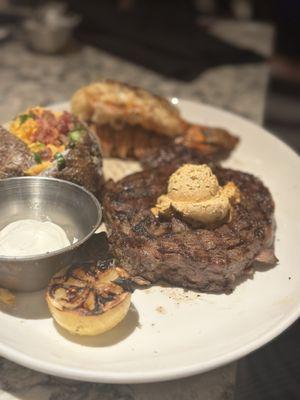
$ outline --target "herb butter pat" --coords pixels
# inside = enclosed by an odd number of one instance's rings
[[[240,200],[239,190],[233,182],[228,182],[224,187],[220,186],[216,177],[210,168],[207,164],[199,165],[185,164],[172,174],[169,179],[168,186],[168,192],[158,198],[156,206],[152,210],[153,214],[168,217],[175,211],[183,217],[188,222],[194,222],[199,223],[204,226],[210,226],[224,222],[230,218],[231,204]]]

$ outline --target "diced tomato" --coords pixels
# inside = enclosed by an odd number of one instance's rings
[[[73,122],[73,118],[71,114],[65,111],[60,117],[58,120],[57,125],[58,130],[62,133],[62,134],[67,135],[68,132],[72,130],[74,125]]]

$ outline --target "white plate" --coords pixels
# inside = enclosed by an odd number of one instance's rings
[[[254,279],[241,283],[231,295],[209,295],[175,289],[165,289],[158,287],[136,291],[133,296],[133,307],[121,325],[110,332],[96,338],[84,339],[69,336],[57,328],[48,314],[42,293],[19,295],[16,310],[12,313],[0,311],[0,354],[27,367],[58,376],[89,381],[119,383],[135,383],[173,379],[206,371],[227,363],[245,355],[265,344],[278,335],[296,320],[300,313],[300,277],[298,249],[300,233],[298,204],[300,196],[299,158],[291,149],[261,128],[235,115],[211,107],[180,100],[179,105],[185,117],[192,121],[225,127],[241,138],[239,147],[225,165],[253,173],[261,178],[271,190],[276,203],[276,217],[278,226],[276,238],[276,253],[280,263],[273,269],[263,272],[256,272]],[[122,169],[126,163],[110,161],[106,165],[106,169],[112,171],[112,166]]]

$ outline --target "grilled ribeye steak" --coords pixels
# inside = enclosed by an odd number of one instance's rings
[[[239,188],[241,195],[241,201],[233,206],[231,220],[214,229],[193,228],[174,215],[171,220],[156,219],[150,210],[156,203],[157,197],[166,192],[168,179],[175,167],[169,166],[162,169],[145,170],[129,176],[116,183],[109,181],[106,185],[104,200],[105,218],[110,231],[110,240],[116,258],[132,276],[141,277],[153,283],[163,281],[173,285],[208,292],[231,292],[240,278],[252,275],[257,262],[272,265],[277,262],[273,250],[274,230],[275,226],[273,218],[274,204],[270,193],[260,180],[249,174],[219,167],[213,169],[221,186],[232,180]]]

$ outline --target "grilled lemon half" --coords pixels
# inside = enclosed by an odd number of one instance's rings
[[[46,299],[50,311],[55,321],[62,327],[73,334],[93,336],[103,333],[113,328],[123,320],[129,310],[131,299],[132,286],[127,273],[122,268],[109,266],[103,264],[94,266],[86,265],[78,265],[65,268],[54,275],[49,284],[46,293]]]

